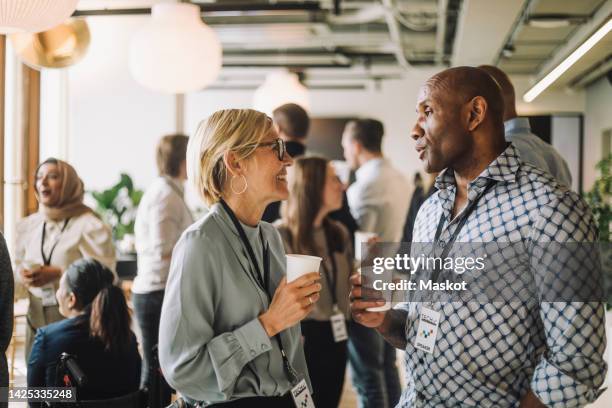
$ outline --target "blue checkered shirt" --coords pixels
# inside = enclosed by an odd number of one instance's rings
[[[405,357],[407,386],[397,407],[516,407],[530,388],[548,407],[578,407],[594,401],[600,394],[607,369],[603,356],[605,345],[605,312],[602,302],[541,302],[534,298],[530,302],[495,302],[491,303],[463,302],[434,303],[432,307],[441,313],[435,348],[432,354],[413,347],[422,303],[405,303],[397,307],[408,311],[406,330],[407,345]],[[495,186],[482,197],[457,237],[457,242],[595,242],[597,238],[596,228],[588,207],[579,195],[558,184],[549,174],[521,161],[516,149],[510,144],[505,151],[468,185],[468,200],[473,201],[484,189],[489,180],[496,180]],[[456,192],[456,184],[452,170],[448,169],[439,175],[436,181],[437,192],[426,201],[418,213],[414,229],[413,242],[433,242],[438,223],[443,213],[450,220]],[[461,215],[445,224],[439,241],[448,242]],[[532,273],[528,266],[518,273]]]

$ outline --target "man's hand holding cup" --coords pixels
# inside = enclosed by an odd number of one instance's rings
[[[386,301],[382,298],[382,294],[379,296],[380,300],[374,300],[378,297],[374,296],[375,291],[362,287],[362,278],[361,274],[357,273],[350,277],[352,288],[349,296],[351,312],[354,319],[359,323],[370,328],[377,328],[383,324],[387,311],[377,311],[375,312],[366,310],[370,308],[382,307],[386,305]]]

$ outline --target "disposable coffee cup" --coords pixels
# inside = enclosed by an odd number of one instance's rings
[[[42,267],[42,264],[38,262],[27,261],[23,261],[22,264],[23,269],[25,269],[31,271],[38,269]]]
[[[322,258],[320,257],[306,255],[296,254],[286,254],[287,264],[287,283],[289,283],[308,273],[314,272],[318,272]]]
[[[374,281],[379,280],[384,283],[388,283],[392,282],[393,276],[393,270],[385,268],[381,274],[375,274],[371,266],[358,268],[358,272],[361,274],[362,280],[362,284],[365,289],[376,290],[374,287]],[[381,300],[385,300],[385,304],[381,306],[368,308],[365,310],[372,312],[380,312],[390,310],[392,305],[393,292],[387,289],[379,291],[382,297]],[[369,302],[373,299],[363,299]]]
[[[367,258],[367,253],[362,253],[362,244],[366,244],[372,239],[377,237],[377,234],[372,232],[356,231],[354,235],[355,239],[354,245],[355,251],[355,258],[358,262],[362,261],[366,256]]]

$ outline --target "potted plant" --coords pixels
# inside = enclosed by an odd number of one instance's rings
[[[608,342],[607,348],[608,362],[609,367],[612,367],[612,257],[612,238],[610,225],[612,221],[612,153],[596,164],[596,169],[600,171],[600,176],[596,180],[591,190],[584,195],[589,204],[599,231],[599,238],[601,251],[600,253],[602,261],[604,276],[604,280],[607,298],[606,331]],[[612,379],[611,375],[608,379]]]
[[[119,182],[108,189],[101,191],[92,191],[91,196],[96,200],[96,210],[105,222],[111,226],[113,234],[113,238],[117,244],[120,252],[127,253],[134,252],[134,227],[137,208],[143,195],[143,191],[135,188],[131,177],[125,173],[121,173]]]

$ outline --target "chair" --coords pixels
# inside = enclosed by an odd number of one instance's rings
[[[77,392],[77,401],[66,403],[47,403],[47,406],[54,408],[106,408],[110,407],[117,408],[146,408],[148,399],[146,391],[141,390],[122,396],[114,398],[99,400],[78,400],[78,389],[87,386],[87,375],[80,369],[75,357],[66,353],[61,354],[57,367],[57,386],[75,387]]]

